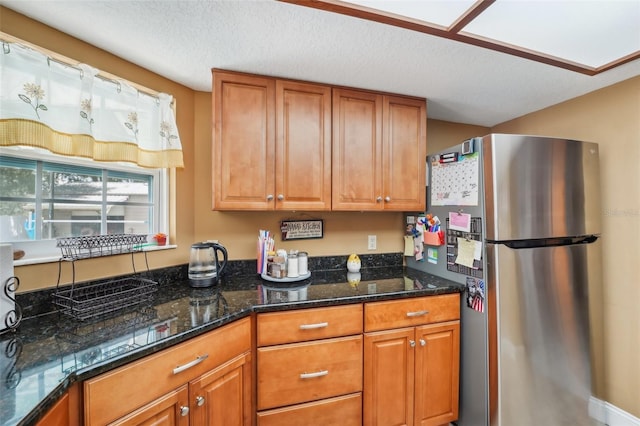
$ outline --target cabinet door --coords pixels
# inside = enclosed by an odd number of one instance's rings
[[[332,202],[332,210],[379,210],[383,209],[382,194],[382,108],[383,96],[378,94],[337,88],[333,90],[333,111]]]
[[[69,410],[69,395],[65,393],[55,404],[38,422],[35,426],[65,426],[70,425]]]
[[[363,423],[370,426],[405,425],[411,425],[413,421],[414,374],[413,370],[415,353],[415,348],[411,345],[414,340],[414,328],[401,329],[368,333],[364,337],[364,356]]]
[[[384,128],[382,161],[384,210],[405,211],[424,211],[426,192],[425,188],[426,170],[426,100],[391,96],[385,96],[383,118]]]
[[[212,158],[213,172],[213,208],[217,210],[263,210],[274,209],[275,204],[274,197],[275,113],[275,80],[270,78],[215,71],[213,75],[213,120],[214,124]]]
[[[81,414],[80,393],[79,384],[75,382],[68,390],[48,411],[36,424],[36,426],[75,426],[80,424]]]
[[[189,394],[192,409],[191,414],[191,426],[205,426],[209,425],[224,426],[236,426],[251,425],[251,357],[249,352],[230,361],[190,383]]]
[[[417,342],[415,375],[416,379],[415,394],[415,424],[423,426],[433,426],[445,424],[458,419],[459,378],[459,321],[452,321],[446,323],[417,327],[416,332]]]
[[[297,210],[331,210],[331,88],[328,86],[279,80],[276,83],[276,113],[277,129],[276,134],[275,177],[276,209]]]
[[[111,426],[189,426],[188,391],[186,385],[157,399],[124,417],[109,424]]]

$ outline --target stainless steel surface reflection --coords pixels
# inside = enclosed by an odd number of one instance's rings
[[[589,405],[592,394],[590,349],[589,287],[597,286],[598,275],[587,275],[589,251],[599,251],[600,241],[590,244],[513,250],[503,245],[488,244],[489,260],[496,266],[495,275],[489,276],[488,286],[489,302],[497,305],[497,316],[489,319],[497,329],[496,340],[489,345],[498,354],[496,369],[490,369],[491,394],[497,409],[491,417],[491,425],[537,426],[542,425],[566,426],[598,424],[589,415]]]

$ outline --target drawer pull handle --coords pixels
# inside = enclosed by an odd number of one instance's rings
[[[310,373],[304,373],[300,374],[300,378],[302,379],[306,379],[319,377],[328,375],[329,374],[328,370],[321,370],[321,371]]]
[[[409,317],[416,317],[425,315],[429,313],[429,311],[427,310],[420,310],[422,311],[408,312],[407,311],[406,316]]]
[[[328,326],[328,322],[320,322],[322,323],[308,324],[302,324],[298,327],[302,330],[314,329],[323,328]]]
[[[204,354],[204,355],[199,356],[194,360],[188,363],[181,366],[179,366],[173,369],[173,373],[174,375],[186,370],[200,363],[206,359],[208,358],[208,354]]]

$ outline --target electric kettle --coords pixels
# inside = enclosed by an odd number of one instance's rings
[[[191,287],[210,287],[218,283],[220,277],[227,264],[228,257],[226,248],[215,242],[203,242],[196,243],[191,246],[190,260],[188,270],[188,276]]]

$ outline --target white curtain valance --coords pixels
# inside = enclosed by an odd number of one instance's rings
[[[162,93],[156,96],[143,93],[125,82],[99,77],[99,70],[85,64],[73,66],[62,63],[30,48],[12,43],[3,43],[3,50],[0,54],[0,146],[30,146],[46,149],[57,154],[89,158],[99,161],[121,161],[134,163],[142,167],[157,168],[183,167],[182,147],[172,107],[172,96]]]

